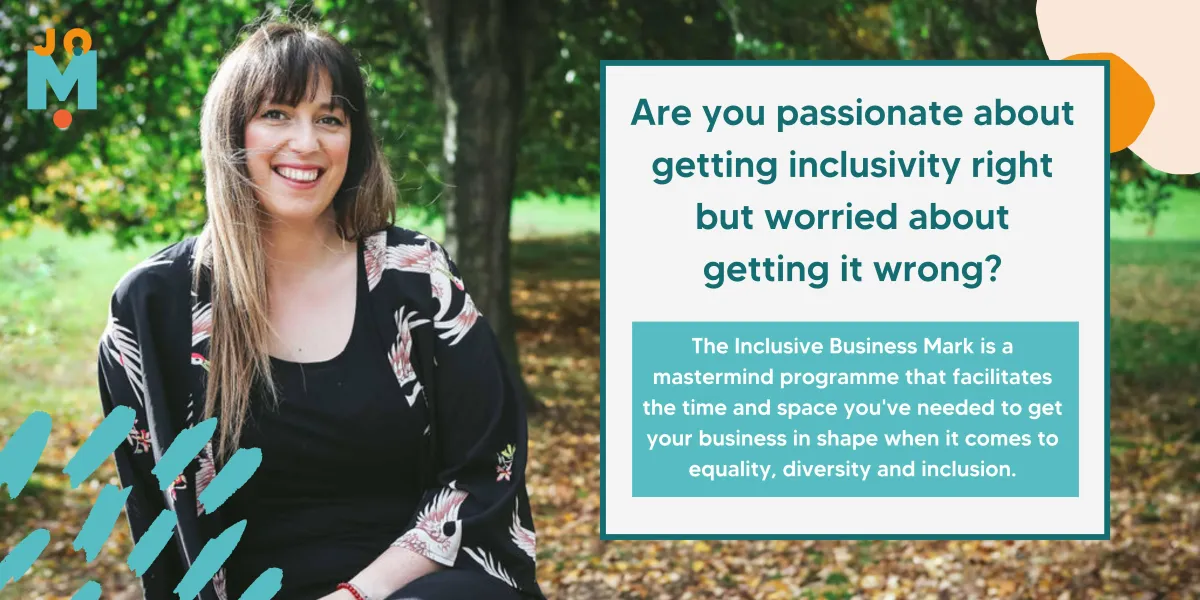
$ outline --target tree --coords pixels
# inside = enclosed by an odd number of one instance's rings
[[[504,355],[517,374],[518,393],[533,409],[536,405],[520,373],[511,299],[510,226],[520,127],[532,65],[529,38],[536,34],[532,17],[536,14],[533,0],[424,0],[429,61],[434,77],[435,95],[444,119],[443,176],[445,187],[441,194],[446,227],[445,245],[471,288],[474,301],[495,329]]]
[[[524,127],[522,121],[530,107],[528,91],[535,76],[540,79],[554,61],[552,51],[565,40],[567,29],[580,34],[597,29],[585,27],[605,18],[607,12],[559,1],[546,7],[531,0],[423,0],[427,46],[437,102],[443,116],[444,145],[442,155],[444,188],[440,197],[445,217],[447,246],[473,290],[472,295],[497,332],[504,355],[512,365],[519,367],[511,300],[511,215]],[[673,40],[688,39],[685,31],[669,32],[662,29],[686,29],[698,20],[726,23],[715,3],[685,2],[660,2],[631,13],[642,30],[652,26],[658,31],[640,36],[649,51],[658,58],[673,58],[679,50],[670,50]],[[731,39],[727,25],[720,35],[699,37],[715,52],[700,52],[718,59],[731,55]],[[520,395],[534,408],[538,404],[519,376]],[[573,81],[573,76],[555,79],[539,90],[554,98],[548,87]],[[562,179],[561,173],[546,174],[544,180]],[[594,109],[584,120],[596,121]]]

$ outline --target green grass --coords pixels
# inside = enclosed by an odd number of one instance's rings
[[[1200,375],[1200,293],[1200,192],[1179,190],[1157,223],[1154,237],[1147,237],[1144,224],[1137,224],[1127,215],[1113,215],[1111,222],[1112,309],[1111,352],[1113,374],[1126,376],[1147,386],[1193,384]]]
[[[1114,374],[1125,375],[1151,388],[1173,381],[1180,385],[1200,380],[1200,314],[1200,241],[1160,241],[1144,240],[1113,240],[1111,248],[1112,315],[1110,355]]]
[[[148,248],[119,252],[113,250],[109,239],[101,236],[70,238],[59,231],[39,229],[29,237],[0,242],[0,364],[4,365],[0,375],[0,431],[8,430],[4,412],[24,414],[42,409],[58,419],[94,413],[99,401],[93,392],[96,382],[94,359],[96,346],[107,316],[107,300],[119,276],[143,258]]]
[[[511,227],[512,237],[516,239],[525,239],[600,231],[599,197],[587,198],[552,196],[531,196],[514,201]],[[418,210],[402,209],[398,216],[398,225],[421,231],[435,239],[442,239],[444,235],[444,224],[440,218],[426,223]]]
[[[1110,221],[1110,235],[1112,239],[1133,240],[1150,239],[1168,241],[1176,241],[1185,240],[1200,241],[1200,191],[1192,190],[1176,190],[1155,224],[1153,237],[1148,237],[1148,223],[1140,216],[1133,213],[1114,213]]]

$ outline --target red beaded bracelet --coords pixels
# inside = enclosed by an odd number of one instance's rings
[[[358,600],[367,600],[367,598],[357,587],[352,584],[348,583],[340,583],[337,587],[338,590],[344,590],[348,591]]]

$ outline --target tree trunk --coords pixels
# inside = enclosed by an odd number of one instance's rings
[[[446,225],[445,246],[454,259],[477,306],[495,330],[521,397],[531,412],[540,407],[522,377],[517,347],[511,298],[510,225],[521,115],[526,102],[530,58],[524,41],[530,37],[531,0],[423,0],[428,29],[427,42],[437,98],[445,119],[442,164],[444,189],[440,197]]]

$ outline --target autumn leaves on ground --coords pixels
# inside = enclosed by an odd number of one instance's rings
[[[599,239],[593,234],[518,242],[515,251],[514,303],[518,313],[525,374],[547,406],[531,423],[529,482],[536,517],[540,577],[550,598],[868,598],[881,597],[1192,598],[1200,595],[1200,410],[1200,243],[1184,241],[1117,241],[1112,248],[1112,541],[1072,542],[905,541],[607,542],[599,541],[599,369],[600,331]],[[0,593],[3,598],[68,598],[89,578],[103,583],[106,599],[136,589],[125,560],[132,546],[123,523],[92,564],[70,547],[100,486],[116,479],[110,462],[78,489],[71,489],[61,469],[97,423],[93,353],[111,283],[139,255],[110,252],[103,239],[73,240],[44,231],[31,240],[0,243],[0,444],[33,409],[54,414],[54,437],[33,479],[15,501],[0,494],[0,553],[4,554],[28,532],[45,526],[53,539],[32,571]]]

